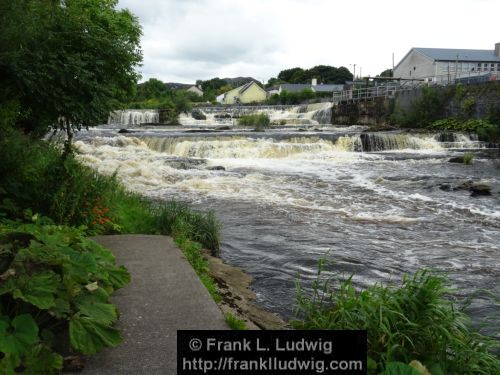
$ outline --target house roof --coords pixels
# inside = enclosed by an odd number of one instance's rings
[[[311,84],[281,84],[281,89],[282,91],[295,92],[299,92],[304,90],[305,89],[311,89]]]
[[[482,62],[480,61],[489,62],[500,62],[500,56],[496,56],[494,50],[485,50],[463,49],[454,49],[432,48],[414,48],[412,49],[434,60],[447,61],[454,61],[459,60],[459,61]]]
[[[257,87],[263,90],[264,91],[258,84],[253,81],[251,81],[242,86],[237,89],[239,89],[238,92],[240,94],[242,94],[254,84],[258,86]]]
[[[340,84],[324,84],[320,85],[314,85],[310,87],[316,92],[326,92],[343,91],[344,87],[344,85]]]
[[[304,84],[281,84],[281,90],[291,92],[300,92],[306,89],[310,89],[316,92],[324,92],[343,91],[343,85],[333,84],[322,84],[318,85]]]

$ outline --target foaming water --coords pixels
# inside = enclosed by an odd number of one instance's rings
[[[103,173],[115,173],[128,188],[155,199],[180,199],[202,209],[212,208],[224,224],[221,254],[226,261],[244,268],[254,277],[254,288],[262,304],[290,318],[295,296],[294,282],[299,274],[308,281],[314,277],[318,259],[328,253],[337,271],[355,274],[355,283],[363,286],[382,281],[398,280],[401,274],[423,268],[434,268],[447,272],[462,295],[484,287],[499,296],[500,256],[498,245],[500,241],[500,178],[498,161],[477,156],[472,167],[448,162],[457,153],[433,135],[387,134],[368,137],[364,134],[261,135],[171,136],[138,133],[133,137],[92,137],[76,143],[82,160]],[[467,190],[441,190],[444,183],[455,187],[468,180],[483,181],[492,187],[492,196],[473,198]],[[499,307],[484,303],[477,314],[499,315]],[[465,135],[458,142],[471,145],[478,141]]]

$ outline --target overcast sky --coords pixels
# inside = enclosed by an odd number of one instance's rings
[[[355,0],[351,1],[317,0],[119,0],[119,6],[128,8],[139,17],[143,30],[142,47],[144,55],[143,65],[140,70],[144,80],[154,77],[166,82],[194,83],[198,79],[251,76],[264,82],[284,69],[296,67],[308,68],[318,65],[344,66],[352,71],[356,63],[356,74],[375,75],[392,66],[392,53],[395,57],[395,65],[413,47],[493,49],[496,42],[500,42],[500,0]]]

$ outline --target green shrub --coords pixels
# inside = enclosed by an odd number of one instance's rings
[[[220,247],[220,235],[221,225],[215,216],[211,211],[205,213],[193,211],[187,204],[170,201],[166,203],[158,204],[154,209],[154,213],[157,228],[164,234],[172,234],[175,238],[175,224],[184,226],[182,231],[188,239],[198,242],[206,248],[212,251],[212,255],[216,255]]]
[[[465,165],[469,165],[472,164],[474,158],[474,154],[470,152],[465,152],[463,156],[463,162]]]
[[[469,328],[470,318],[448,298],[450,291],[447,287],[447,280],[443,276],[425,271],[416,272],[412,277],[405,276],[401,287],[375,285],[363,291],[357,290],[352,283],[352,277],[338,282],[334,287],[333,278],[325,279],[320,276],[324,266],[324,261],[321,261],[318,279],[314,282],[312,295],[308,295],[298,286],[298,302],[297,315],[300,320],[293,322],[294,327],[300,329],[367,329],[369,362],[377,364],[378,370],[383,370],[386,363],[393,362],[409,363],[413,360],[418,360],[429,368],[439,368],[446,374],[500,374],[500,359],[493,354],[494,349],[498,350],[498,342],[493,338],[485,337]]]
[[[254,114],[244,115],[239,118],[238,123],[239,125],[248,126],[254,126],[265,127],[269,126],[270,122],[270,117],[266,114],[261,113],[259,114]]]
[[[27,374],[52,374],[62,367],[62,357],[58,351],[72,349],[83,354],[93,354],[105,347],[115,346],[121,342],[120,333],[112,326],[118,318],[117,308],[109,302],[109,295],[129,282],[130,276],[125,268],[116,266],[114,256],[107,250],[85,237],[83,232],[78,229],[50,224],[50,219],[35,217],[31,224],[8,221],[0,222],[0,351],[0,374],[14,374],[19,366],[24,367]]]

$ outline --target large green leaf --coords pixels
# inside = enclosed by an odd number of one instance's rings
[[[108,346],[115,346],[121,343],[122,339],[120,333],[115,329],[105,324],[99,323],[92,319],[87,317],[74,316],[70,321],[69,325],[69,329],[71,346],[78,351],[87,355],[96,353]]]
[[[114,289],[118,289],[121,288],[130,282],[130,274],[126,268],[122,266],[118,266],[120,267],[115,267],[111,268],[111,267],[107,270],[108,276],[108,281],[110,282]]]
[[[55,306],[55,294],[60,283],[60,279],[58,275],[52,271],[47,271],[29,276],[25,274],[14,278],[9,278],[5,284],[0,287],[0,295],[6,291],[12,293],[13,297],[32,304],[41,309],[48,309],[51,307]]]
[[[108,325],[114,323],[118,319],[118,315],[116,307],[114,305],[100,302],[97,298],[95,298],[91,295],[87,295],[78,298],[75,303],[80,313],[90,318],[99,323],[106,324]]]
[[[18,355],[22,355],[28,349],[35,344],[38,339],[38,327],[35,321],[30,314],[23,314],[17,316],[8,324],[6,320],[0,320],[0,352]]]
[[[70,257],[70,261],[64,264],[63,268],[65,276],[68,276],[80,283],[87,283],[89,280],[91,274],[95,274],[97,272],[97,268],[95,260],[92,254],[87,252],[85,253],[74,252]]]
[[[21,361],[19,355],[9,354],[5,354],[3,358],[1,359],[0,360],[0,374],[5,375],[18,375],[18,373],[14,370],[20,365]]]
[[[63,364],[63,360],[62,356],[58,354],[53,352],[50,348],[44,345],[37,345],[30,350],[27,354],[23,363],[26,368],[22,374],[27,375],[54,374],[58,370],[62,368]]]

